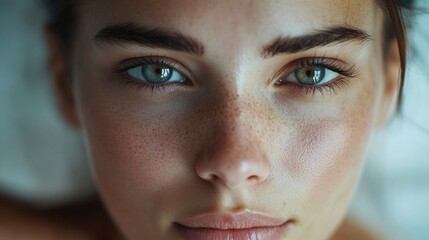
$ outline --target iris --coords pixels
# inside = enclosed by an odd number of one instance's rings
[[[305,66],[298,69],[294,72],[295,77],[299,83],[306,85],[315,85],[320,83],[324,80],[326,73],[326,68],[317,66]]]
[[[173,70],[169,67],[158,64],[146,64],[141,67],[141,71],[142,75],[147,82],[152,83],[163,83],[168,81],[172,78]]]

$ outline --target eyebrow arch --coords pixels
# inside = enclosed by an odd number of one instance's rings
[[[123,44],[134,44],[154,48],[161,48],[184,52],[196,55],[204,55],[204,48],[201,43],[191,37],[172,31],[156,28],[151,28],[133,23],[124,23],[122,24],[111,25],[104,28],[95,35],[94,40],[101,43],[125,45]]]
[[[263,48],[262,52],[263,58],[272,57],[284,53],[295,53],[307,50],[314,48],[328,45],[354,41],[363,42],[371,40],[373,38],[365,31],[357,28],[346,26],[336,26],[330,28],[316,31],[307,35],[300,36],[294,37],[279,37],[275,39],[269,44],[268,44]]]

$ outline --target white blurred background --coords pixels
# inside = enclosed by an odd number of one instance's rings
[[[56,206],[91,196],[95,191],[80,134],[65,126],[57,111],[49,76],[42,27],[46,19],[46,12],[38,0],[0,0],[0,193],[8,195],[39,206]],[[350,212],[369,225],[381,226],[393,233],[392,239],[407,240],[429,240],[429,14],[422,14],[417,17],[410,37],[415,53],[411,53],[405,84],[403,110],[387,129],[379,134],[370,148],[366,167]],[[429,8],[429,1],[420,0],[419,3]]]

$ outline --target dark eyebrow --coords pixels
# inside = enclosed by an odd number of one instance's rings
[[[133,23],[123,23],[125,24],[120,24],[108,26],[97,33],[94,38],[95,41],[103,43],[116,44],[135,44],[147,47],[168,49],[178,51],[180,51],[197,55],[204,55],[204,49],[203,45],[191,37],[175,32],[157,28],[151,28]]]
[[[272,43],[268,44],[263,48],[262,53],[263,57],[272,57],[279,54],[286,53],[296,53],[302,51],[308,50],[317,47],[324,46],[335,43],[342,43],[351,41],[355,41],[364,42],[372,39],[370,35],[363,30],[351,27],[345,26],[338,26],[316,31],[307,35],[300,36],[294,37],[279,37],[275,39]]]

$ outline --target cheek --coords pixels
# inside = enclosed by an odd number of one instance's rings
[[[273,144],[274,148],[282,150],[273,159],[278,159],[280,166],[277,175],[282,176],[282,182],[288,184],[283,187],[287,193],[296,193],[292,196],[288,194],[283,195],[291,205],[300,206],[296,209],[297,215],[301,216],[302,224],[307,227],[315,230],[308,233],[302,233],[305,239],[318,239],[319,237],[306,234],[329,234],[343,217],[361,170],[368,142],[375,128],[382,87],[381,83],[374,80],[374,76],[367,75],[355,80],[361,83],[352,85],[348,90],[344,91],[326,104],[319,104],[297,107],[295,112],[286,112],[282,119],[292,119],[281,124],[289,128],[278,126],[279,133],[274,141],[277,145]],[[331,222],[328,224],[321,224],[327,221]]]
[[[148,112],[136,113],[136,109],[108,107],[94,99],[87,104],[85,111],[85,126],[87,138],[98,187],[105,203],[119,225],[125,228],[124,232],[139,235],[144,225],[144,231],[150,236],[152,229],[159,229],[165,215],[160,214],[164,208],[180,208],[180,206],[172,205],[171,199],[179,199],[185,188],[187,179],[182,177],[189,168],[191,163],[184,161],[186,155],[190,150],[187,142],[187,127],[179,121],[171,121],[170,117]],[[146,222],[141,226],[136,226],[135,222]],[[164,203],[171,204],[163,207]]]
[[[177,134],[173,131],[165,130],[169,128],[162,125],[162,119],[158,118],[156,122],[152,119],[138,121],[135,116],[131,116],[122,112],[111,112],[107,113],[102,110],[94,109],[86,122],[87,135],[93,156],[94,163],[101,175],[105,172],[118,176],[127,176],[126,182],[131,180],[131,179],[146,189],[160,184],[159,177],[163,173],[167,173],[168,170],[174,168],[174,158],[171,156],[177,155],[175,145],[179,142]],[[117,177],[111,176],[110,179],[117,179]],[[164,178],[168,178],[169,174],[165,174]],[[165,161],[165,159],[173,159],[170,161]],[[155,178],[159,181],[154,182]]]
[[[297,162],[293,161],[290,167],[297,179],[301,179],[301,184],[306,186],[308,192],[303,194],[307,200],[303,207],[309,212],[321,211],[320,204],[325,203],[324,207],[331,210],[336,209],[341,209],[340,206],[344,207],[347,202],[361,168],[368,138],[370,133],[366,129],[370,126],[364,126],[367,128],[355,128],[349,123],[334,122],[333,124],[328,124],[320,126],[313,126],[303,131],[304,137],[301,141],[303,146],[297,158]],[[327,207],[333,204],[337,206]]]
[[[298,179],[303,183],[312,182],[323,184],[320,178],[335,179],[338,173],[356,166],[356,162],[360,163],[366,148],[367,142],[374,128],[379,99],[377,99],[379,88],[378,84],[373,84],[374,80],[367,80],[365,84],[357,84],[331,101],[317,103],[312,105],[304,105],[294,108],[294,112],[284,112],[279,119],[290,119],[285,121],[280,121],[278,128],[279,133],[276,142],[282,145],[274,145],[274,149],[280,149],[282,154],[276,158],[286,159],[285,170],[289,173],[291,178]]]
[[[317,237],[324,236],[334,231],[334,229],[340,222],[344,215],[353,192],[358,176],[360,172],[367,139],[369,133],[364,131],[360,131],[345,123],[335,122],[331,124],[325,124],[321,126],[310,126],[308,129],[302,130],[301,148],[291,151],[296,158],[288,164],[291,174],[297,183],[295,186],[299,194],[296,200],[300,218],[303,229],[312,229],[311,232],[305,233],[299,238],[312,239],[318,239]],[[329,224],[325,223],[329,220]]]
[[[282,149],[279,158],[281,173],[286,173],[287,179],[281,180],[284,182],[291,182],[291,188],[288,192],[296,192],[295,202],[308,212],[321,211],[320,204],[335,201],[342,205],[346,203],[360,171],[362,162],[370,132],[370,121],[341,121],[332,119],[325,122],[314,124],[305,124],[295,127],[292,133],[284,131],[281,137],[279,137],[277,141],[285,144],[277,149]],[[341,199],[335,199],[340,196],[338,194],[342,195]]]

